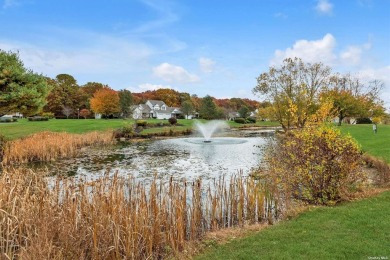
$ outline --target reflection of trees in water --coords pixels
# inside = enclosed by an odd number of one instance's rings
[[[194,143],[197,138],[177,139],[173,139],[154,141],[150,141],[139,144],[130,144],[126,146],[118,146],[107,149],[89,149],[77,158],[62,160],[43,166],[45,167],[49,166],[51,172],[57,174],[83,176],[90,175],[95,178],[109,170],[111,175],[117,171],[123,176],[130,175],[143,179],[151,178],[154,174],[158,174],[160,178],[164,179],[168,177],[192,179],[202,176],[209,178],[215,177],[221,174],[234,174],[241,169],[245,172],[256,166],[260,159],[258,154],[260,150],[259,146],[266,139],[256,138],[232,138],[232,144],[223,144],[217,142],[224,142],[226,138],[214,138],[212,143]]]

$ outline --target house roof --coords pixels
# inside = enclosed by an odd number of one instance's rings
[[[151,112],[151,108],[145,104],[142,104],[138,105],[138,106],[143,113],[149,113]]]
[[[167,107],[167,111],[171,112],[169,113],[174,113],[172,112],[177,113],[181,113],[180,108],[174,107]]]
[[[240,116],[238,112],[230,112],[229,115],[229,117],[239,117]]]

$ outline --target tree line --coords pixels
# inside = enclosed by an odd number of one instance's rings
[[[268,72],[261,73],[257,80],[257,84],[253,91],[254,93],[263,97],[270,101],[270,106],[264,108],[259,111],[260,116],[271,118],[280,122],[280,123],[285,130],[296,127],[302,128],[311,120],[328,120],[333,117],[337,117],[339,125],[345,117],[366,118],[372,118],[378,121],[385,113],[384,103],[380,98],[380,94],[384,87],[383,81],[375,80],[368,82],[363,82],[357,77],[347,74],[334,73],[330,67],[320,63],[306,63],[298,58],[286,58],[280,66],[274,66],[270,67]],[[317,117],[320,112],[322,114],[321,118]]]
[[[285,59],[282,65],[270,67],[268,72],[261,73],[257,80],[257,84],[253,92],[263,98],[263,102],[242,98],[219,99],[210,96],[200,97],[171,89],[161,89],[139,93],[132,93],[128,90],[124,89],[117,91],[104,84],[96,82],[89,82],[80,86],[72,75],[60,74],[53,79],[26,69],[18,54],[0,50],[0,115],[18,112],[26,116],[39,115],[62,117],[90,117],[96,112],[106,117],[113,116],[126,118],[131,117],[134,106],[145,102],[149,99],[164,101],[168,106],[181,108],[184,115],[198,113],[201,118],[208,119],[227,119],[230,112],[240,112],[241,117],[247,117],[250,111],[258,110],[258,117],[265,119],[278,120],[285,130],[294,127],[304,127],[307,122],[321,112],[328,110],[327,116],[337,116],[340,124],[345,117],[363,117],[378,118],[385,114],[383,102],[380,98],[380,93],[384,86],[383,82],[376,80],[365,83],[349,74],[334,73],[331,68],[321,63],[306,63],[300,59]]]
[[[139,93],[132,93],[128,90],[124,89],[117,91],[104,84],[96,82],[89,82],[80,86],[74,77],[68,74],[60,74],[53,78],[46,77],[25,68],[17,53],[0,51],[0,114],[5,114],[19,112],[26,116],[39,115],[58,117],[90,117],[96,112],[106,117],[113,116],[126,118],[131,117],[134,105],[145,103],[148,99],[164,101],[168,106],[181,108],[184,115],[198,113],[203,118],[209,119],[226,118],[229,112],[236,111],[244,107],[250,110],[255,110],[260,103],[254,100],[237,98],[225,99],[218,99],[208,96],[201,98],[195,95],[170,89],[161,89]]]

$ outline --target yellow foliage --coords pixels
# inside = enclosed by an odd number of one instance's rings
[[[373,119],[372,117],[372,121],[374,124],[378,124],[381,123],[382,119],[381,121],[381,117],[374,117]]]
[[[291,131],[280,137],[267,152],[266,157],[267,164],[265,168],[267,173],[267,179],[276,187],[280,187],[285,196],[289,197],[293,197],[317,204],[330,204],[348,197],[350,193],[357,189],[365,181],[365,177],[361,170],[361,157],[360,148],[356,142],[349,136],[343,136],[338,129],[326,125],[322,125],[317,127],[308,127],[303,129]]]

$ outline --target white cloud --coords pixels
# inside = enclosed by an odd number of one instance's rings
[[[358,77],[365,82],[368,82],[374,80],[379,80],[383,82],[385,86],[385,88],[381,96],[381,99],[385,101],[385,107],[386,105],[389,109],[390,107],[390,65],[385,67],[377,68],[366,68],[359,71],[358,72]]]
[[[216,62],[213,60],[208,58],[202,57],[199,60],[199,64],[201,71],[206,73],[210,73],[214,71]]]
[[[361,57],[364,51],[369,49],[371,48],[371,44],[368,43],[361,46],[348,46],[346,50],[340,53],[340,62],[345,64],[348,65],[359,65],[361,62]]]
[[[327,65],[332,66],[362,66],[362,57],[365,52],[371,49],[371,45],[370,41],[361,45],[350,45],[340,52],[335,52],[336,40],[332,35],[328,33],[321,39],[312,41],[303,39],[295,42],[293,46],[283,50],[276,50],[274,56],[270,62],[271,65],[278,65],[282,63],[284,59],[298,57],[307,62],[321,62]]]
[[[168,82],[185,83],[190,83],[197,82],[201,79],[196,75],[190,73],[182,67],[174,65],[172,65],[168,63],[163,63],[158,66],[153,68],[153,72],[154,76],[158,77]]]
[[[318,40],[311,41],[307,40],[299,40],[294,44],[292,48],[288,48],[285,50],[276,50],[274,57],[271,61],[271,65],[281,64],[284,59],[287,58],[299,57],[306,62],[322,62],[326,64],[332,64],[335,60],[337,55],[333,54],[336,43],[335,38],[330,34],[326,34],[322,39]]]
[[[166,89],[174,89],[169,85],[156,84],[148,83],[144,83],[139,85],[137,86],[139,87],[133,88],[130,87],[129,89],[134,92],[144,92],[149,90]]]
[[[316,9],[318,13],[325,15],[331,15],[333,11],[333,4],[332,4],[327,0],[318,0],[318,2],[315,8]]]
[[[80,74],[84,73],[127,72],[140,67],[153,54],[153,50],[148,46],[141,42],[134,41],[102,35],[92,34],[88,34],[84,32],[84,36],[79,37],[75,33],[72,38],[75,42],[79,42],[79,46],[75,48],[64,47],[59,44],[54,47],[49,47],[19,42],[12,42],[0,41],[0,49],[14,51],[18,51],[26,67],[30,68],[36,72],[54,76],[60,73],[69,73]],[[93,44],[89,43],[85,38],[93,39]]]

